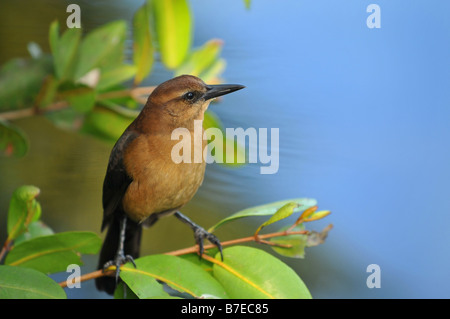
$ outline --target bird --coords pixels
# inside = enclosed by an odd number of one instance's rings
[[[102,233],[107,227],[107,232],[100,252],[98,268],[104,271],[111,266],[115,266],[115,276],[103,276],[96,278],[96,288],[112,295],[119,281],[120,266],[129,261],[136,267],[134,259],[139,257],[140,245],[143,225],[149,227],[163,217],[172,215],[192,228],[200,257],[203,253],[203,242],[205,238],[218,247],[222,255],[222,249],[219,239],[181,213],[180,209],[191,200],[203,182],[206,164],[205,160],[176,163],[171,157],[173,147],[178,141],[172,139],[172,132],[178,128],[184,128],[194,135],[194,121],[203,121],[205,112],[211,101],[220,96],[242,89],[244,85],[234,84],[225,84],[207,85],[200,78],[190,75],[180,75],[158,85],[149,96],[147,102],[133,122],[128,126],[112,148],[103,184],[102,204],[103,208]],[[206,146],[206,141],[202,139],[202,145]]]

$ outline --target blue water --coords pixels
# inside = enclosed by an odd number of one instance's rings
[[[316,297],[450,298],[450,236],[448,229],[450,222],[450,22],[448,18],[450,3],[433,1],[376,1],[381,9],[381,29],[369,29],[366,24],[368,1],[285,1],[276,4],[272,1],[253,1],[250,11],[243,10],[240,1],[228,2],[226,6],[217,1],[194,1],[197,42],[216,36],[225,39],[224,55],[228,63],[226,80],[246,84],[246,91],[227,98],[224,104],[213,108],[229,126],[280,127],[280,170],[275,176],[258,175],[257,169],[247,168],[245,184],[257,187],[246,187],[238,179],[230,179],[248,197],[256,200],[307,196],[317,198],[321,209],[330,209],[334,213],[327,219],[335,225],[325,245],[311,250],[314,258],[320,258],[321,273],[313,278]],[[381,267],[381,289],[366,287],[366,267],[373,262]],[[219,7],[218,14],[211,13]]]

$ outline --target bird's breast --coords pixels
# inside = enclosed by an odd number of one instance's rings
[[[195,163],[194,161],[177,163],[172,159],[172,149],[178,141],[171,140],[170,135],[155,135],[151,136],[141,135],[131,143],[124,155],[124,161],[125,167],[130,176],[133,180],[126,191],[123,201],[123,206],[125,211],[129,217],[136,221],[142,222],[152,214],[180,208],[188,202],[195,194],[203,180],[205,168],[205,162]]]

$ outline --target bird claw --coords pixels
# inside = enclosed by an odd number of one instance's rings
[[[194,233],[194,237],[196,242],[199,247],[198,253],[201,260],[204,250],[204,239],[209,240],[213,244],[218,247],[223,262],[223,257],[222,246],[218,238],[214,234],[210,233],[200,226],[191,221],[190,219],[178,211],[175,213],[175,217],[182,221],[190,226]]]
[[[103,265],[103,272],[104,272],[111,266],[116,266],[115,273],[116,285],[118,281],[120,273],[120,266],[128,262],[132,263],[134,267],[135,268],[136,268],[136,264],[132,256],[130,255],[117,254],[113,261],[111,260],[107,262]]]
[[[217,246],[221,255],[221,259],[223,262],[223,257],[222,246],[219,239],[216,236],[199,226],[197,226],[194,230],[194,237],[196,242],[199,247],[199,256],[201,259],[204,252],[204,239],[206,239],[216,246]]]

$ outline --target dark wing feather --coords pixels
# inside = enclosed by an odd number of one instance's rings
[[[127,130],[119,139],[113,148],[110,156],[107,170],[103,185],[103,206],[104,212],[101,230],[111,223],[112,218],[118,209],[122,210],[121,203],[122,199],[129,185],[132,181],[132,179],[127,173],[123,161],[124,152],[127,147],[138,135],[135,131]]]

